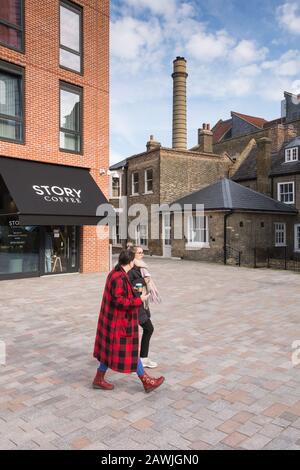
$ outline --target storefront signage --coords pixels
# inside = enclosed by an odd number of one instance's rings
[[[80,204],[81,202],[81,194],[82,190],[78,190],[73,188],[54,186],[47,186],[43,185],[39,186],[37,185],[33,185],[33,189],[38,196],[43,196],[44,200],[48,202],[54,202]]]

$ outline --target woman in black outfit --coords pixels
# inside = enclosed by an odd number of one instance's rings
[[[157,367],[157,363],[149,359],[148,355],[149,353],[149,349],[150,339],[153,333],[154,329],[151,319],[150,309],[145,307],[143,303],[139,310],[138,315],[139,323],[143,330],[143,333],[141,341],[140,357],[144,367],[153,368]],[[132,286],[135,288],[136,284],[141,284],[146,287],[146,282],[145,278],[141,275],[141,268],[135,265],[128,273],[128,276]],[[135,253],[135,257],[138,261],[142,260],[144,255],[143,250],[140,246],[137,246],[132,249]],[[140,295],[136,290],[134,295],[138,296]]]

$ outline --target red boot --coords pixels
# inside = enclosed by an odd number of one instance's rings
[[[164,382],[165,378],[162,376],[158,378],[154,378],[150,376],[145,372],[144,375],[139,377],[141,381],[143,384],[145,392],[148,393],[152,391],[157,388]]]
[[[94,379],[93,384],[93,388],[98,389],[110,390],[114,389],[114,385],[107,382],[104,379],[105,372],[97,370],[97,373]]]

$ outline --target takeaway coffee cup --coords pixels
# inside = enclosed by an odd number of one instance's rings
[[[141,292],[142,294],[142,290],[143,286],[142,283],[137,283],[135,286],[140,294]]]

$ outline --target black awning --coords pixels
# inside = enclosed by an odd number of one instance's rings
[[[17,208],[16,212],[20,225],[96,225],[102,218],[97,215],[97,208],[102,204],[109,203],[90,174],[88,169],[28,161],[15,158],[0,157],[0,174]]]

